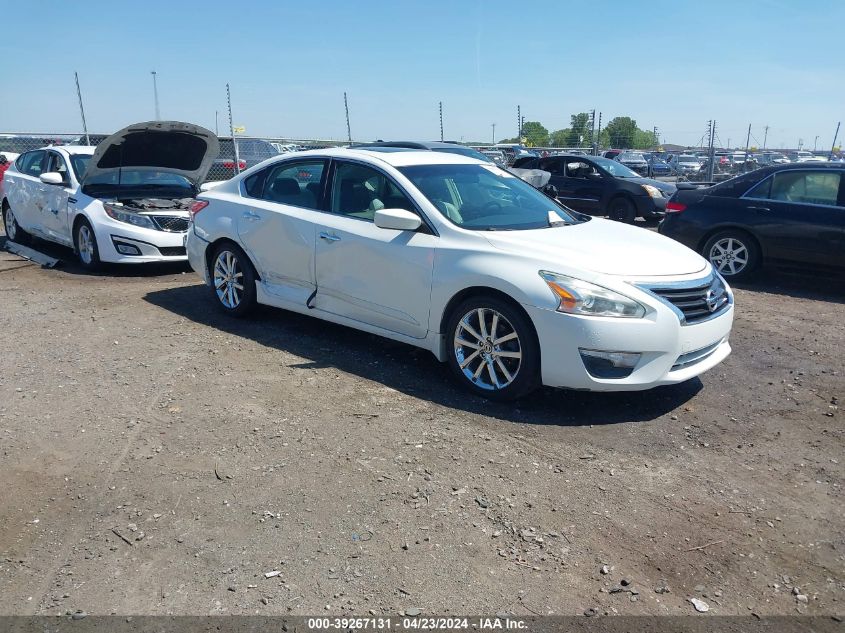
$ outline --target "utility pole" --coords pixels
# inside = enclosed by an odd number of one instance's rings
[[[709,140],[708,163],[708,168],[707,177],[709,183],[713,181],[714,168],[715,148],[716,120],[712,120],[708,122],[709,124]]]
[[[769,124],[764,127],[764,135],[763,150],[767,149],[766,148],[767,142],[767,136],[769,128]]]
[[[441,143],[444,139],[443,116],[443,105],[441,100],[439,103],[440,126],[440,137]]]
[[[218,112],[219,111],[215,110],[215,135],[219,137],[218,117]]]
[[[87,125],[84,110],[79,83],[78,76],[77,72],[74,72],[78,98],[82,122],[86,145],[90,146],[90,141],[87,129]]]
[[[492,142],[494,146],[496,143],[496,137],[495,133],[496,123],[492,123]]]
[[[598,131],[598,135],[596,138],[595,144],[593,150],[593,155],[598,155],[598,151],[600,143],[601,130],[602,126],[602,114],[603,113],[599,112]]]
[[[840,128],[841,122],[837,123],[836,131],[835,133],[833,142],[829,156],[829,160],[833,160],[834,149],[836,146],[838,135]]]
[[[151,71],[153,79],[154,90],[155,112],[156,121],[161,119],[160,115],[159,102],[157,88],[157,81],[156,77],[157,75],[156,71]]]
[[[349,112],[347,94],[348,93],[344,92],[344,101],[346,121],[348,137],[348,142],[350,143],[352,142]]]
[[[226,84],[227,101],[230,131],[232,139],[234,151],[234,174],[240,174],[240,163],[238,146],[234,131],[229,83]]]
[[[590,147],[593,148],[595,143],[595,124],[596,126],[595,117],[595,109],[590,110]]]
[[[749,123],[746,143],[745,150],[745,155],[743,167],[743,171],[746,172],[749,164],[748,155],[750,141],[751,129],[752,125]]]
[[[518,143],[521,143],[522,133],[522,124],[521,109],[520,105],[517,105],[517,122],[518,132],[517,137]]]
[[[817,144],[819,136],[820,135],[816,135],[815,137],[814,144],[814,149],[813,151],[815,152],[817,148]]]
[[[659,139],[658,129],[657,125],[653,127],[653,133],[655,146],[655,150],[660,144]]]

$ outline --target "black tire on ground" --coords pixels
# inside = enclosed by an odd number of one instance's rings
[[[8,203],[5,203],[2,210],[5,234],[7,238],[12,241],[25,246],[31,242],[31,235],[21,228],[17,222],[11,209]]]
[[[636,206],[628,197],[620,196],[611,200],[608,206],[608,215],[610,219],[626,223],[634,223],[637,213]]]
[[[523,311],[504,299],[490,295],[480,295],[467,298],[453,309],[446,324],[446,345],[449,365],[460,386],[480,396],[495,401],[512,401],[529,393],[540,385],[540,348],[533,325]]]
[[[75,251],[77,255],[80,265],[87,271],[98,271],[101,267],[101,263],[97,241],[92,227],[87,219],[82,218],[75,223],[73,235]]]
[[[212,282],[211,291],[217,305],[224,313],[238,318],[247,316],[256,307],[256,288],[255,284],[257,276],[254,268],[248,257],[240,247],[229,241],[218,246],[213,253],[209,263],[209,271]]]
[[[705,243],[701,253],[727,281],[746,279],[751,276],[760,265],[761,259],[759,247],[755,239],[746,232],[736,229],[728,229],[718,232],[711,236]]]

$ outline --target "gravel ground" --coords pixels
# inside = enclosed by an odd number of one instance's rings
[[[112,270],[94,277],[70,265],[49,271],[0,251],[0,482],[0,614],[59,614],[80,609],[93,614],[342,614],[545,613],[695,614],[692,597],[709,604],[709,614],[842,614],[845,583],[842,418],[845,288],[841,282],[770,276],[738,291],[732,357],[699,380],[642,393],[609,395],[543,390],[515,406],[492,404],[464,394],[431,355],[396,343],[283,311],[265,308],[252,320],[234,321],[216,312],[206,290],[186,267]],[[69,252],[41,244],[40,248],[68,258]]]

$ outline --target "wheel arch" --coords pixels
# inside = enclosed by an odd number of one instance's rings
[[[763,260],[767,257],[767,252],[758,236],[746,226],[735,224],[723,224],[708,230],[699,240],[696,246],[696,252],[707,258],[702,252],[708,240],[715,235],[720,232],[728,230],[732,230],[746,235],[752,240]]]
[[[206,272],[209,279],[212,277],[211,268],[212,264],[211,260],[215,251],[223,244],[231,244],[235,246],[243,252],[244,252],[255,273],[256,280],[261,280],[261,276],[255,263],[249,253],[239,244],[234,240],[228,237],[220,237],[208,243],[205,250],[204,257]]]
[[[508,303],[512,307],[518,311],[524,316],[531,327],[534,338],[537,343],[538,352],[541,360],[542,352],[536,326],[528,313],[520,302],[504,291],[488,286],[475,285],[465,288],[455,293],[447,302],[440,316],[439,327],[440,339],[438,359],[442,362],[447,358],[447,340],[446,325],[452,314],[458,305],[467,299],[477,296],[491,296]]]

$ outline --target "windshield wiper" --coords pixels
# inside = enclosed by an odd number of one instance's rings
[[[547,217],[548,227],[560,226],[558,225],[566,226],[572,224],[562,218],[554,211],[549,211]]]

